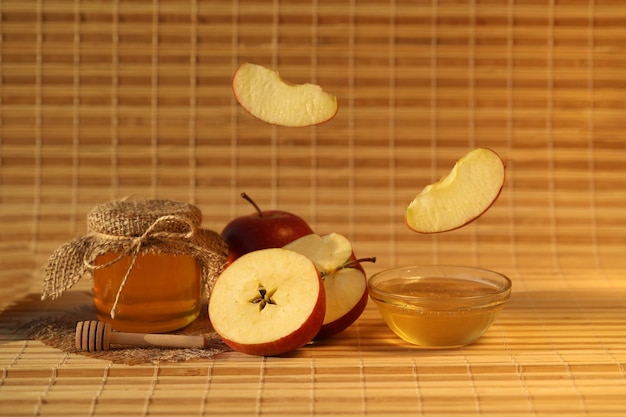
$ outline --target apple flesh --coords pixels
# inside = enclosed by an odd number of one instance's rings
[[[420,233],[437,233],[457,229],[475,220],[488,210],[494,203],[500,194],[505,181],[505,165],[497,153],[488,148],[477,148],[469,152],[457,161],[450,173],[437,182],[426,186],[407,207],[405,218],[406,223],[409,228]]]
[[[233,93],[236,99],[242,107],[255,117],[270,124],[292,127],[300,127],[320,124],[333,118],[337,112],[337,101],[336,97],[324,91],[319,85],[307,83],[303,84],[292,84],[282,80],[278,72],[259,65],[244,63],[238,68],[233,77],[232,84]]]
[[[209,300],[209,318],[214,329],[227,345],[236,350],[248,354],[268,356],[280,355],[299,348],[311,341],[322,327],[325,310],[325,299],[324,288],[319,271],[308,258],[295,252],[280,248],[272,248],[248,253],[231,264],[217,279]]]
[[[357,320],[365,309],[368,300],[366,274],[360,263],[364,261],[375,261],[375,257],[362,260],[356,259],[352,246],[348,239],[338,233],[332,233],[325,235],[311,234],[300,238],[283,247],[299,253],[311,259],[321,273],[323,279],[326,298],[326,311],[322,327],[315,338],[319,339],[331,337],[343,331]]]
[[[221,234],[228,245],[228,262],[231,263],[244,254],[258,250],[272,248],[280,248],[298,238],[313,233],[313,231],[306,221],[300,217],[288,212],[276,210],[268,211],[262,211],[250,197],[242,192],[241,196],[253,205],[256,211],[248,216],[244,216],[234,219],[226,225]]]

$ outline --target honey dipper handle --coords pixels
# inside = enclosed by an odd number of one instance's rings
[[[153,334],[135,333],[111,332],[109,338],[111,344],[128,345],[126,346],[155,347],[186,348],[202,348],[205,346],[204,337],[200,336],[175,335],[167,334]]]
[[[82,322],[78,322],[76,328],[75,342],[77,350],[98,351],[109,350],[111,344],[142,347],[161,347],[184,348],[204,348],[206,345],[204,336],[196,336],[161,334],[129,333],[111,331],[110,325],[97,321],[86,321]]]

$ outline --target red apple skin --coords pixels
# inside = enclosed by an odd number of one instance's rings
[[[338,334],[343,331],[355,322],[361,315],[366,307],[368,300],[367,283],[366,281],[365,290],[361,298],[355,306],[347,313],[333,322],[323,324],[319,332],[315,337],[315,340],[318,340],[330,338]],[[364,269],[360,263],[356,263],[353,268],[360,270],[363,274],[363,279],[367,281],[367,276]],[[357,259],[354,252],[348,261],[353,261]]]
[[[276,210],[271,211],[255,212],[248,216],[244,216],[234,219],[226,225],[221,234],[228,245],[229,249],[228,262],[231,263],[236,259],[245,254],[252,251],[271,248],[280,248],[300,237],[313,233],[313,231],[306,221],[300,217],[288,212]]]
[[[315,306],[310,315],[300,328],[288,335],[275,341],[266,343],[250,344],[244,344],[238,343],[219,335],[225,344],[237,351],[247,354],[261,356],[275,356],[282,355],[302,347],[311,341],[319,332],[322,326],[325,314],[326,307],[325,300],[326,300],[323,283],[320,275],[320,292]]]
[[[368,302],[368,294],[366,290],[362,297],[356,305],[346,314],[340,318],[332,322],[322,325],[322,327],[315,337],[315,340],[327,339],[337,335],[354,323],[362,314]]]

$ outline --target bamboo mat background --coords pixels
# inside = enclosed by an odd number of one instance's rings
[[[0,415],[456,415],[622,415],[626,405],[626,257],[626,8],[620,0],[362,0],[235,1],[123,0],[1,0],[0,9],[0,309]],[[491,330],[475,345],[452,351],[419,351],[398,341],[385,327],[371,303],[359,321],[338,338],[277,358],[259,358],[229,353],[211,361],[123,366],[62,352],[12,333],[11,326],[48,312],[71,307],[73,298],[39,303],[40,267],[55,247],[84,233],[86,213],[96,204],[125,196],[178,199],[197,204],[204,213],[204,226],[218,231],[232,218],[252,211],[238,195],[245,190],[263,207],[292,211],[304,217],[320,233],[335,231],[350,237],[359,256],[378,256],[378,263],[367,267],[369,273],[396,265],[438,263],[476,265],[504,272],[514,281],[513,297]],[[508,181],[498,202],[482,219],[462,229],[433,237],[413,234],[403,224],[404,208],[423,186],[443,176],[460,156],[475,146],[493,147],[507,162]],[[296,130],[265,125],[246,114],[233,100],[229,79],[239,64],[248,61],[276,68],[291,82],[316,82],[339,97],[340,111],[334,120],[317,127]],[[88,281],[74,291],[88,291]]]

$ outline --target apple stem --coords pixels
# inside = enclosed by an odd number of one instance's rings
[[[339,267],[332,271],[326,271],[321,273],[322,280],[323,279],[325,279],[327,275],[331,273],[345,268],[349,268],[359,264],[363,262],[370,262],[375,263],[376,261],[376,257],[368,257],[364,258],[361,258],[353,260],[349,260],[347,261]]]
[[[370,262],[375,263],[376,261],[376,257],[368,257],[364,258],[361,258],[353,260],[348,261],[342,265],[340,269],[354,266],[363,262]]]
[[[248,201],[255,209],[258,213],[259,215],[259,217],[263,217],[263,215],[261,210],[258,205],[254,202],[255,201],[244,192],[240,193],[241,197]]]

